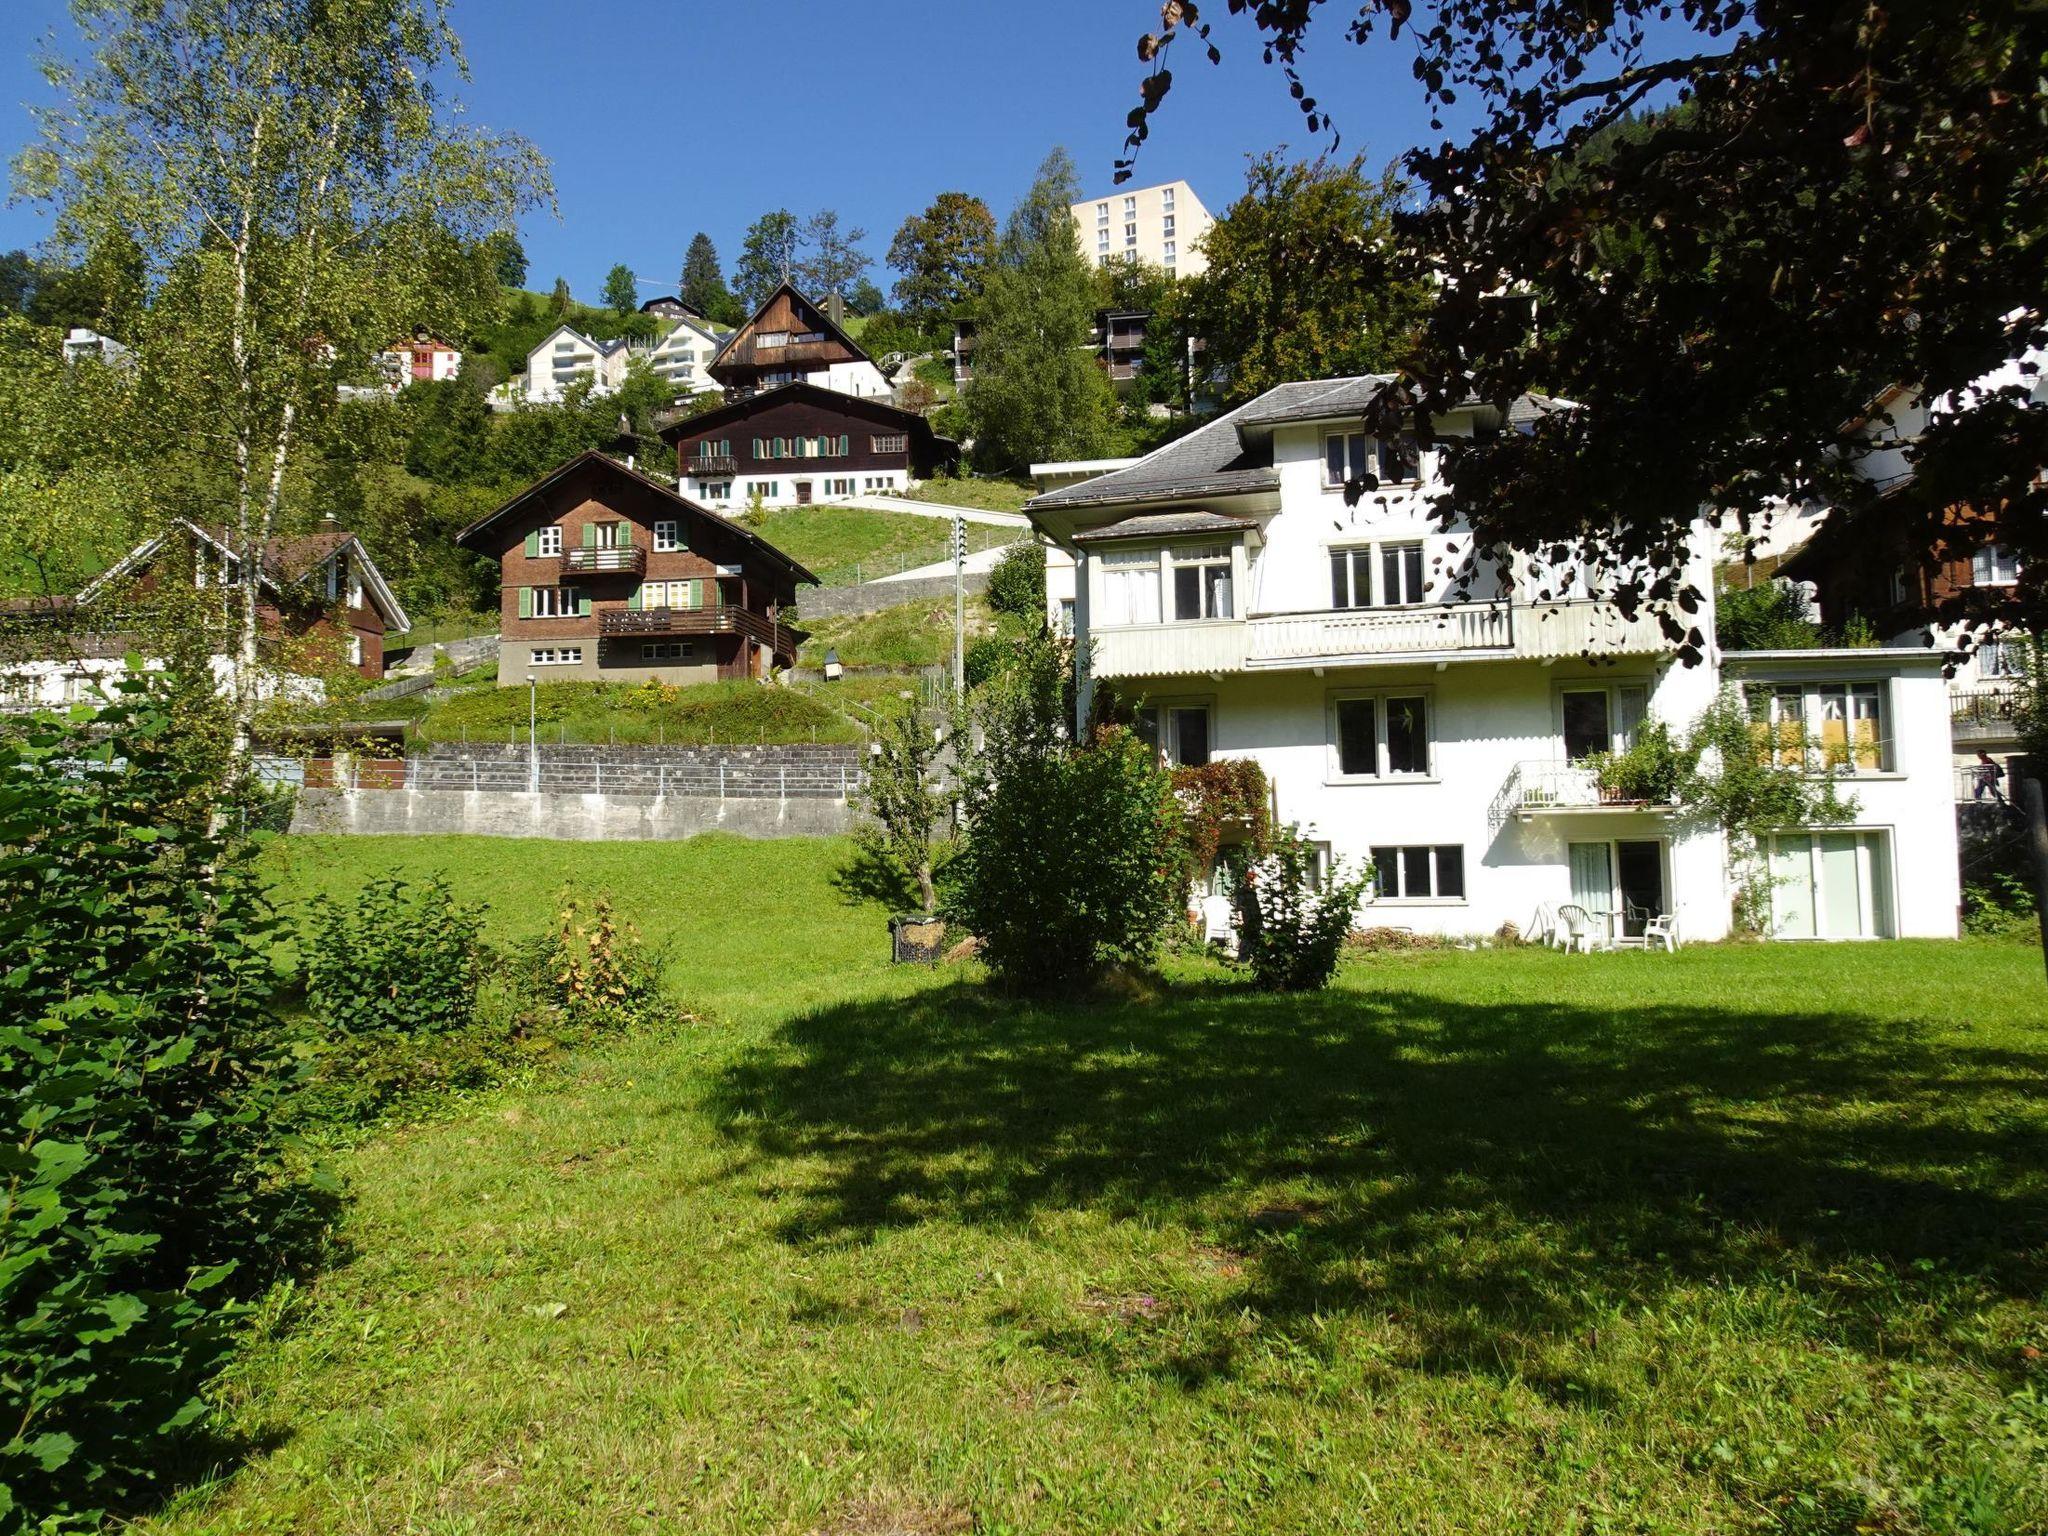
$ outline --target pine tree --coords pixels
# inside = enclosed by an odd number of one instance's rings
[[[554,283],[551,298],[552,311],[557,318],[566,316],[573,302],[570,288],[566,278],[558,276]]]
[[[1063,149],[1055,149],[1042,165],[1030,191],[1011,214],[979,305],[974,376],[963,397],[979,465],[989,469],[1020,473],[1033,461],[1097,456],[1105,446],[1113,404],[1111,388],[1090,347],[1097,285],[1081,249],[1069,206],[1080,197],[1073,162]]]
[[[682,302],[703,314],[710,315],[728,296],[715,247],[707,233],[699,231],[693,237],[687,250],[680,276],[678,295]]]

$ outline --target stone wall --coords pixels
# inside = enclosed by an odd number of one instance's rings
[[[848,587],[799,588],[797,616],[791,621],[801,629],[807,619],[864,614],[913,602],[923,602],[942,597],[950,598],[954,587],[951,574],[937,577],[874,581]],[[987,586],[988,574],[971,572],[963,577],[964,590],[970,594],[981,592]]]
[[[860,814],[842,801],[826,798],[755,799],[680,795],[584,794],[446,790],[309,790],[300,791],[290,829],[294,834],[458,835],[604,841],[678,840],[713,831],[750,838],[833,836],[850,831]]]
[[[804,743],[748,746],[562,745],[543,742],[538,751],[538,789],[547,793],[770,799],[842,799],[859,786],[863,769],[863,750],[857,745]],[[484,790],[527,792],[533,784],[536,766],[525,745],[442,742],[415,753],[407,760],[405,787],[417,791]]]

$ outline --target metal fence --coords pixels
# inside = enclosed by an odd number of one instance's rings
[[[351,757],[333,765],[332,775],[315,772],[307,780],[314,787],[334,786],[353,791],[397,790],[610,795],[661,797],[672,795],[722,799],[849,799],[861,789],[865,777],[857,764],[848,760],[790,761],[650,761],[643,758],[563,757],[542,753],[536,757],[423,755],[399,759]]]

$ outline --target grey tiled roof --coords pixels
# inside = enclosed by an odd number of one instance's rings
[[[1247,404],[1239,421],[1243,427],[1261,427],[1299,420],[1311,420],[1333,415],[1362,413],[1384,388],[1395,381],[1396,375],[1380,374],[1337,379],[1280,384]]]
[[[1075,543],[1087,543],[1143,537],[1239,531],[1257,526],[1252,520],[1226,516],[1206,510],[1138,514],[1077,535]]]

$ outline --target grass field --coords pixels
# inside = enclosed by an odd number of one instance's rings
[[[980,478],[953,478],[926,482],[904,494],[913,499],[990,511],[1019,512],[1036,491],[1029,482]]]
[[[840,894],[840,843],[541,844],[482,840],[282,840],[271,856],[290,904],[391,866],[445,869],[505,938],[539,929],[559,875],[608,886],[666,952],[689,1022],[575,1058],[559,1079],[369,1140],[334,1159],[352,1197],[336,1267],[279,1300],[221,1397],[247,1455],[237,1473],[141,1524],[150,1533],[960,1532],[2039,1532],[2048,1520],[2048,1023],[2037,952],[1989,943],[1696,949],[1675,956],[1433,952],[1355,957],[1327,996],[1262,999],[1196,960],[1093,1004],[1031,1009],[989,996],[970,973],[887,967],[881,911]]]
[[[859,740],[860,730],[809,690],[741,680],[674,687],[586,682],[548,683],[538,688],[533,709],[542,742],[599,743],[732,744]],[[425,741],[525,741],[530,716],[526,687],[501,688],[485,680],[421,709],[414,726],[415,739]]]
[[[846,585],[948,558],[948,523],[936,517],[829,504],[763,510],[759,518],[748,517],[743,524],[810,569],[826,585]],[[1015,541],[1021,530],[970,524],[968,531],[969,550],[978,551]]]
[[[827,649],[836,649],[844,665],[907,668],[949,664],[952,655],[954,610],[951,596],[924,598],[867,614],[823,617],[800,622],[809,634],[798,659],[805,667],[821,667]],[[967,597],[965,608],[968,641],[994,630],[993,618],[982,595]]]

